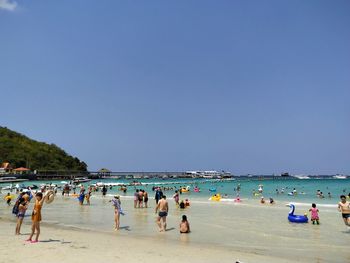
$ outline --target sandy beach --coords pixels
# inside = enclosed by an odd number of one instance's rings
[[[0,262],[36,262],[48,257],[53,262],[93,262],[97,260],[131,262],[211,262],[215,261],[226,262],[277,262],[330,262],[339,263],[350,262],[350,255],[347,245],[349,234],[334,206],[321,208],[321,226],[315,226],[308,224],[291,224],[287,222],[286,215],[289,210],[282,201],[273,206],[260,205],[251,200],[238,205],[222,202],[194,201],[189,209],[181,211],[173,205],[173,200],[169,200],[168,232],[159,233],[156,227],[153,200],[148,209],[134,209],[132,198],[122,197],[122,206],[126,213],[121,219],[121,229],[117,232],[113,231],[113,211],[109,202],[110,196],[104,199],[99,195],[94,195],[91,200],[91,206],[79,206],[75,198],[63,197],[58,195],[52,204],[44,206],[40,243],[34,244],[25,242],[30,232],[31,217],[25,217],[20,237],[14,235],[15,219],[10,212],[10,207],[3,206],[0,211],[0,237],[3,241],[0,250],[1,255]],[[192,233],[180,235],[178,231],[179,217],[185,213],[190,219]],[[306,207],[298,206],[300,211],[305,211]],[[27,214],[32,212],[32,201]]]
[[[102,233],[90,231],[83,231],[75,229],[51,227],[43,224],[42,229],[42,235],[38,244],[32,244],[24,241],[31,228],[28,224],[23,226],[22,236],[15,236],[13,233],[14,223],[2,220],[0,220],[1,228],[0,237],[3,242],[0,248],[1,257],[0,262],[15,263],[24,261],[28,263],[41,261],[48,259],[52,262],[71,262],[75,263],[86,262],[94,262],[102,260],[108,262],[134,262],[138,261],[147,262],[212,262],[216,261],[225,262],[235,262],[238,258],[244,262],[295,262],[295,261],[261,255],[259,251],[254,254],[230,250],[216,246],[192,245],[186,245],[186,236],[182,243],[164,242],[160,233],[159,240],[153,240],[145,238],[133,238],[125,236],[121,236],[113,232],[109,233]]]

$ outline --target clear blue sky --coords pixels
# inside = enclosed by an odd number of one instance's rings
[[[350,173],[350,1],[245,1],[113,1],[72,0],[49,1],[0,0],[0,124],[37,140],[57,144],[71,154],[87,162],[91,171],[106,167],[115,171],[126,170],[138,171],[207,169],[228,170],[235,174],[256,173],[276,173],[287,171],[294,173]]]

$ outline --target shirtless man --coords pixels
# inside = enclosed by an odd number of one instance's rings
[[[165,231],[166,229],[166,217],[168,213],[168,203],[165,195],[163,195],[161,201],[160,199],[155,209],[155,213],[157,213],[158,211],[157,223],[160,232]],[[163,222],[163,227],[162,225],[161,221]]]
[[[346,197],[345,195],[341,195],[340,197],[341,201],[338,204],[338,209],[342,214],[343,219],[346,226],[350,227],[350,202],[346,201]]]

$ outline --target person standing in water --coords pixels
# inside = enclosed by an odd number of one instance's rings
[[[166,218],[168,214],[168,203],[165,195],[163,195],[161,201],[160,199],[155,209],[155,213],[157,213],[158,211],[157,223],[160,232],[165,231],[166,231],[166,225],[167,227]]]
[[[115,231],[119,230],[120,226],[120,214],[124,215],[123,210],[122,212],[120,197],[121,196],[117,195],[109,202],[112,202],[113,207],[114,205],[114,209],[115,227]]]
[[[107,192],[107,188],[104,184],[102,190],[102,197],[105,197]]]
[[[41,214],[41,210],[43,206],[44,202],[44,201],[47,197],[49,193],[54,193],[51,191],[47,191],[45,195],[42,194],[44,193],[39,192],[35,194],[35,202],[32,214],[32,225],[31,232],[30,236],[26,241],[33,243],[37,243],[40,233],[40,223],[42,219]],[[36,236],[34,242],[32,239],[33,236],[36,231]]]
[[[176,190],[174,195],[173,196],[176,206],[179,206],[179,195],[178,190]]]
[[[143,191],[143,195],[145,208],[148,208],[148,192],[144,190]]]
[[[316,204],[314,203],[313,202],[312,207],[310,210],[309,208],[309,212],[311,212],[311,218],[312,224],[315,224],[316,221],[317,225],[319,225],[319,214],[318,216],[319,211],[316,207]]]
[[[345,195],[341,195],[340,197],[341,201],[338,204],[338,211],[342,213],[342,217],[344,222],[346,226],[350,227],[350,204],[347,200],[346,202],[346,197]]]
[[[20,231],[21,227],[26,211],[28,207],[28,203],[26,199],[23,197],[21,197],[19,201],[17,217],[17,223],[15,233],[16,235],[20,235]]]

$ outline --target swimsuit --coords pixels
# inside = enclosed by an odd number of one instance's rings
[[[19,212],[17,215],[18,218],[24,218],[25,214],[25,212]]]
[[[159,211],[158,215],[160,216],[158,217],[166,217],[167,216],[167,212],[165,211]]]
[[[41,220],[41,210],[42,206],[37,200],[36,203],[35,203],[32,215],[32,221],[35,222],[40,222]],[[34,211],[35,209],[36,213],[34,215]]]

